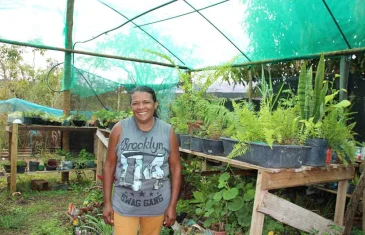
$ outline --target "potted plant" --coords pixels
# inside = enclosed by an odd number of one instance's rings
[[[23,160],[17,160],[16,165],[17,163],[16,167],[17,169],[17,173],[24,173],[27,166],[27,162]],[[11,165],[10,161],[3,161],[1,164],[3,167],[5,171],[5,172],[10,173],[11,169]]]
[[[235,137],[239,140],[239,144],[236,144],[232,152],[228,157],[235,157],[235,159],[247,162],[253,164],[269,168],[297,168],[301,167],[309,147],[304,146],[303,134],[299,130],[299,116],[297,110],[293,107],[284,107],[279,104],[275,110],[271,110],[270,102],[262,99],[259,111],[256,112],[244,106],[237,125],[238,130]]]
[[[122,111],[115,111],[117,112],[112,112],[110,116],[108,117],[107,117],[105,125],[107,125],[108,129],[110,129],[111,130],[115,124],[121,120],[126,118],[130,116],[131,114],[130,112]]]
[[[106,109],[101,109],[103,110],[99,110],[93,113],[92,118],[92,119],[97,127],[102,128],[107,128],[108,126],[108,120],[113,120],[115,116],[114,112]]]
[[[202,142],[203,144],[203,149],[204,153],[212,155],[223,155],[224,150],[222,141],[220,138],[222,135],[223,131],[227,126],[227,118],[230,117],[230,112],[224,105],[225,99],[221,99],[214,97],[209,100],[210,101],[204,108],[204,130]]]
[[[30,124],[43,125],[44,123],[44,122],[41,117],[43,114],[43,112],[39,111],[32,111],[28,110],[30,111],[24,111],[23,114],[23,123],[26,124]]]
[[[85,114],[79,112],[75,112],[71,115],[70,116],[70,121],[71,125],[81,127],[86,125],[86,121],[88,120]]]

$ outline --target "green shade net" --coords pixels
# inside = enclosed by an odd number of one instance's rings
[[[282,60],[317,57],[318,53],[352,49],[365,50],[365,5],[363,0],[328,0],[324,1],[316,0],[297,1],[279,0],[232,0],[228,1],[208,0],[169,1],[165,0],[123,0],[76,0],[74,8],[73,47],[78,50],[166,63],[171,64],[171,62],[158,55],[158,53],[168,56],[174,64],[184,66],[192,69],[222,64],[236,57],[235,64],[267,60]],[[74,54],[73,65],[82,73],[73,70],[71,83],[62,88],[71,89],[72,93],[81,97],[90,97],[112,92],[121,87],[127,91],[137,85],[151,85],[166,99],[173,98],[175,86],[178,82],[178,74],[176,69],[145,63]],[[16,0],[12,1],[0,0],[0,42],[14,41],[62,48],[65,44],[66,0]],[[80,75],[90,80],[90,86]]]

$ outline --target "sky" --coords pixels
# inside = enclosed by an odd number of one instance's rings
[[[170,38],[184,62],[196,68],[224,63],[239,55],[239,51],[222,35],[200,15],[195,13],[186,16],[143,27],[148,32],[163,42],[163,38]],[[66,0],[34,0],[30,1],[24,0],[16,0],[12,1],[0,0],[0,38],[18,41],[34,42],[57,47],[64,47],[64,29]],[[97,0],[76,0],[75,5],[73,33],[73,42],[87,40],[105,31],[118,26],[127,20]],[[248,40],[242,29],[242,24],[246,7],[241,0],[232,0],[202,11],[203,15],[221,30],[241,48],[247,48]],[[111,0],[101,1],[118,10],[130,18],[168,1],[164,0],[149,1],[145,0],[125,0],[121,1]],[[134,20],[135,24],[143,24],[188,12],[193,11],[191,7],[182,1],[178,1]],[[95,51],[97,43],[106,40],[112,40],[115,34],[121,34],[127,37],[132,30],[138,30],[130,23],[121,28],[86,44],[77,44],[76,50]],[[35,65],[41,67],[46,65],[46,58],[50,57],[62,63],[65,53],[52,51],[47,51],[45,57],[37,56],[35,60]],[[118,69],[109,68],[108,70],[94,67],[92,72],[115,81],[120,80]],[[188,2],[198,9],[221,1],[223,0],[189,0]],[[33,56],[29,52],[29,56],[25,56],[25,60],[33,63]],[[112,54],[107,48],[99,53]],[[119,56],[132,57],[137,57],[132,54],[123,54]],[[185,48],[179,52],[178,48]]]

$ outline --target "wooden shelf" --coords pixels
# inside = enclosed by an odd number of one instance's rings
[[[186,149],[179,148],[179,151],[201,157],[227,163],[234,167],[244,169],[254,169],[272,173],[287,172],[294,172],[315,171],[323,171],[338,170],[344,168],[350,168],[356,165],[356,163],[352,165],[350,164],[346,167],[342,164],[330,164],[322,167],[304,166],[300,167],[302,168],[267,168],[252,164],[236,160],[234,158],[232,159],[222,156],[209,155],[201,152],[197,152]]]
[[[53,173],[57,173],[68,172],[85,171],[89,170],[96,171],[97,168],[86,168],[82,169],[78,169],[62,170],[54,170],[46,171],[48,170],[40,171],[36,171],[20,173],[17,173],[17,175],[29,175],[36,174]],[[8,175],[10,175],[10,173],[4,172],[5,176]]]
[[[19,124],[18,127],[19,130],[45,130],[43,131],[51,130],[72,131],[95,131],[99,128],[95,127],[85,127],[67,126],[60,126],[42,125],[29,125]],[[12,132],[12,130],[11,125],[7,125],[9,126],[6,126],[6,131],[11,132]]]

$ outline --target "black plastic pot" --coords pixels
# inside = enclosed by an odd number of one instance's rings
[[[190,146],[190,150],[197,152],[203,152],[202,141],[202,139],[198,137],[194,136],[192,136],[191,139]]]
[[[29,171],[32,172],[37,171],[39,166],[39,162],[37,162],[29,161]]]
[[[111,130],[112,130],[112,129],[117,122],[109,122],[108,125],[108,129]]]
[[[86,121],[78,120],[73,120],[72,122],[74,126],[81,127],[82,127],[86,125]]]
[[[220,137],[221,142],[222,140],[223,146],[223,151],[224,149],[223,154],[224,156],[228,156],[232,151],[234,147],[234,145],[238,143],[238,140],[235,140],[230,138],[224,137]]]
[[[223,156],[223,152],[224,152],[223,148],[223,144],[221,140],[205,139],[203,137],[202,142],[203,152],[206,154],[212,155]]]
[[[188,135],[180,134],[180,147],[184,149],[190,149],[191,137],[191,135]]]
[[[9,165],[3,165],[3,167],[6,173],[10,173],[11,171],[11,166]]]
[[[17,173],[20,174],[25,173],[26,166],[17,166]]]
[[[306,142],[306,146],[310,146],[312,148],[307,152],[307,156],[306,159],[303,163],[303,165],[312,166],[325,166],[326,162],[326,154],[328,147],[328,141],[324,139],[308,139]]]
[[[268,168],[300,168],[305,160],[307,153],[312,147],[307,146],[285,145],[273,145],[271,149],[269,145],[262,143],[248,143],[248,150],[244,155],[235,157],[234,159],[260,166]]]
[[[33,123],[33,118],[31,117],[24,117],[23,120],[23,124],[28,125],[34,124]]]

